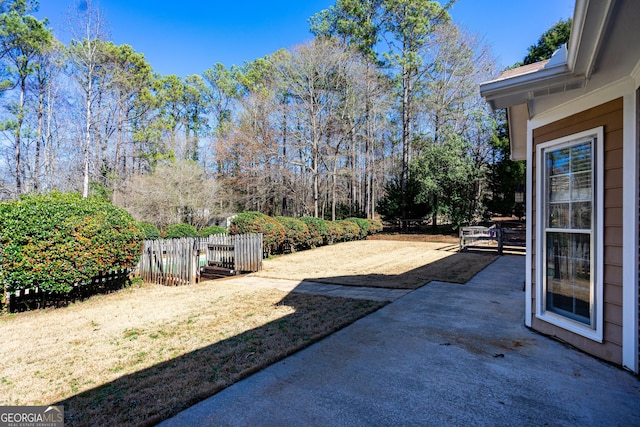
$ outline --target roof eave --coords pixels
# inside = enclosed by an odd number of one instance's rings
[[[574,77],[565,62],[562,64],[506,79],[496,80],[485,83],[480,86],[480,95],[487,100],[493,110],[504,108],[531,100],[535,92],[540,90],[552,88],[555,86],[581,79]]]
[[[575,88],[582,87],[590,77],[605,29],[612,12],[616,0],[602,0],[594,3],[587,0],[576,0],[569,44],[564,57],[559,56],[553,64],[547,64],[542,68],[523,74],[487,82],[480,86],[480,93],[494,110],[533,101],[535,97],[535,92],[548,89],[550,93],[555,93],[557,88],[568,87]]]

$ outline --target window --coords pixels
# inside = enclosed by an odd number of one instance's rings
[[[537,313],[537,317],[595,340],[602,341],[602,291],[601,268],[598,256],[597,243],[601,242],[601,215],[598,211],[602,205],[602,180],[598,173],[602,174],[602,128],[592,130],[538,145],[538,174],[537,178],[538,200],[537,209],[539,225],[536,238],[538,243]]]

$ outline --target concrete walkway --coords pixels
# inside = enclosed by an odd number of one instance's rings
[[[524,297],[522,287],[524,276],[524,257],[503,256],[465,285],[434,282],[414,291],[317,343],[255,374],[164,422],[163,426],[413,426],[433,425],[472,426],[640,426],[640,381],[633,375],[523,327]]]

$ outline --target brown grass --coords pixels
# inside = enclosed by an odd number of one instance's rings
[[[366,240],[382,240],[399,241],[420,242],[443,243],[447,243],[457,245],[459,244],[459,237],[455,235],[441,234],[421,234],[391,233],[380,233],[372,236],[368,236]]]
[[[4,339],[0,352],[0,405],[45,405],[62,402],[65,406],[67,425],[147,425],[156,423],[211,395],[244,377],[302,348],[380,307],[383,303],[284,292],[270,289],[250,289],[234,287],[232,282],[221,281],[176,288],[145,286],[98,297],[61,309],[1,316],[0,321]]]
[[[415,289],[433,280],[457,283],[464,283],[497,258],[496,254],[458,253],[458,246],[449,243],[391,240],[366,240],[339,244],[279,257],[264,261],[264,269],[254,276],[284,279],[307,280],[346,285],[406,289]]]
[[[381,307],[384,303],[285,292],[273,289],[253,289],[236,285],[232,280],[202,283],[183,287],[140,286],[101,296],[60,309],[0,316],[3,344],[0,348],[0,405],[32,405],[65,404],[66,425],[152,425],[212,395],[242,378],[306,346]],[[416,288],[432,280],[463,283],[497,257],[490,255],[458,253],[456,244],[398,240],[370,240],[331,246],[266,260],[263,275],[270,277],[395,288]]]

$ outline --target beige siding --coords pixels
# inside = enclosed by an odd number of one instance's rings
[[[535,145],[604,125],[604,206],[602,210],[604,214],[604,273],[604,326],[603,343],[598,343],[542,321],[534,317],[532,321],[532,327],[540,332],[554,336],[584,351],[616,364],[622,364],[622,236],[624,232],[622,228],[622,208],[623,124],[623,102],[620,98],[539,128],[534,130],[533,136]],[[536,203],[535,194],[533,196],[532,235],[534,240],[531,246],[533,250],[532,263],[535,271]],[[535,314],[536,304],[534,291],[531,311]],[[533,270],[532,277],[534,290],[536,277]],[[536,171],[534,166],[533,174],[535,190]],[[534,147],[534,165],[536,164]]]

